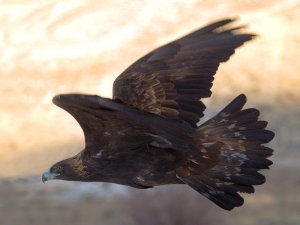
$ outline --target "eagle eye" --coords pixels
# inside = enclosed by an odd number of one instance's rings
[[[61,165],[57,165],[59,166],[55,166],[57,167],[55,168],[56,172],[62,172],[63,168]]]

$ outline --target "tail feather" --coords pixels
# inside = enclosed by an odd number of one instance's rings
[[[184,182],[224,209],[230,210],[243,204],[243,199],[237,192],[254,193],[253,185],[259,185],[265,183],[265,177],[258,172],[262,169],[267,169],[273,162],[267,158],[272,155],[273,150],[262,145],[272,140],[275,134],[272,131],[266,130],[267,122],[258,120],[259,114],[259,110],[252,108],[246,109],[242,109],[246,102],[246,95],[239,95],[235,99],[213,118],[207,121],[198,128],[195,149],[189,155],[185,166],[191,172],[183,174],[178,173],[177,176]]]
[[[234,166],[238,166],[242,168],[249,168],[264,169],[268,169],[271,164],[272,166],[272,161],[269,160],[264,157],[258,155],[251,151],[250,153],[242,154],[239,152],[235,150],[232,150],[228,151],[222,151],[220,156],[219,157],[223,165]]]
[[[234,188],[227,185],[226,187],[227,191],[229,189],[230,191],[225,192],[219,188],[214,180],[210,180],[209,177],[205,177],[201,176],[202,177],[191,177],[191,178],[187,180],[186,179],[182,179],[184,182],[188,183],[190,187],[191,187],[224,209],[229,210],[231,210],[233,205],[236,206],[241,206],[244,202],[243,198],[238,194],[234,190]]]

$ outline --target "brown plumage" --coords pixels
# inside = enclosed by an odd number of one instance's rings
[[[267,122],[258,120],[259,111],[255,109],[242,109],[246,102],[246,96],[240,95],[236,98],[216,116],[200,125],[198,123],[206,106],[200,100],[211,95],[210,89],[216,72],[220,63],[227,61],[237,47],[252,39],[255,35],[239,33],[240,27],[227,28],[233,20],[227,19],[209,25],[153,51],[138,60],[122,73],[115,81],[113,87],[113,99],[81,94],[66,94],[55,96],[52,102],[67,111],[78,121],[84,132],[86,146],[80,153],[73,157],[61,161],[52,166],[49,172],[43,173],[43,181],[53,179],[108,182],[126,185],[137,188],[148,188],[159,185],[185,183],[224,209],[230,210],[235,207],[243,205],[243,199],[237,192],[254,193],[253,185],[263,184],[266,178],[257,171],[268,167],[273,163],[266,158],[272,155],[273,150],[262,145],[272,140],[274,133],[265,129]]]

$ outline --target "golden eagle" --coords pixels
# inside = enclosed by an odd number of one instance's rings
[[[242,94],[237,97],[219,113],[211,119],[199,125],[205,106],[200,99],[210,97],[211,93],[212,81],[220,63],[227,61],[237,48],[253,38],[254,34],[240,33],[240,27],[229,27],[233,19],[226,19],[208,25],[181,38],[156,49],[138,60],[117,77],[113,86],[113,99],[104,98],[95,95],[73,94],[64,94],[53,97],[53,102],[71,114],[78,122],[83,130],[85,138],[85,148],[75,156],[58,162],[42,175],[42,180],[58,179],[62,180],[92,182],[107,182],[120,184],[142,189],[167,184],[187,184],[222,208],[228,210],[243,204],[243,199],[237,192],[254,193],[253,185],[259,185],[265,183],[265,177],[257,171],[268,168],[272,163],[268,158],[272,155],[273,150],[262,145],[273,139],[274,133],[265,129],[267,122],[258,120],[259,112],[256,108],[242,109],[246,102],[246,97]]]

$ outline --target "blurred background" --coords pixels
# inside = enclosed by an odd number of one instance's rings
[[[176,0],[168,1],[126,0],[96,1],[88,0],[68,1],[0,0],[0,210],[0,225],[7,225],[55,225],[67,224],[146,225],[190,225],[215,224],[248,225],[252,224],[293,225],[300,224],[300,65],[300,0],[235,1],[197,0]],[[229,62],[221,65],[214,82],[212,97],[205,101],[208,107],[206,112],[207,118],[214,114],[240,93],[245,93],[248,97],[247,107],[257,107],[261,112],[261,118],[269,121],[269,128],[277,133],[270,146],[275,149],[274,164],[269,171],[263,171],[268,180],[265,185],[257,187],[254,195],[243,195],[246,199],[244,206],[229,212],[224,211],[191,189],[180,185],[161,187],[142,191],[111,184],[92,184],[57,181],[50,182],[45,185],[41,183],[40,174],[49,168],[54,162],[73,155],[83,149],[83,135],[79,126],[70,115],[53,105],[51,101],[53,96],[60,93],[77,92],[111,96],[112,81],[131,63],[154,48],[173,40],[211,22],[226,17],[236,17],[240,19],[237,24],[248,24],[247,30],[259,35],[255,40],[238,49]]]

